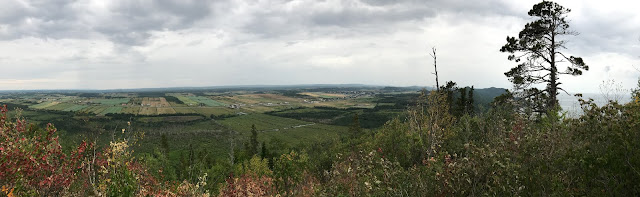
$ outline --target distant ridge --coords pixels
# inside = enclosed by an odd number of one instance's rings
[[[170,87],[148,88],[113,89],[57,89],[13,90],[0,90],[0,93],[103,93],[126,92],[158,92],[189,91],[221,91],[244,90],[254,91],[269,90],[283,90],[306,89],[337,88],[342,88],[346,89],[350,88],[375,89],[393,91],[419,91],[423,89],[432,90],[432,87],[422,86],[399,86],[377,85],[355,84],[298,84],[296,85],[233,85],[215,86],[193,87]],[[492,87],[488,89],[494,89],[499,91],[506,89]]]

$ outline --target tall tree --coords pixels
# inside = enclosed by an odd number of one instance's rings
[[[469,91],[467,102],[468,102],[467,113],[469,114],[473,114],[475,112],[474,101],[474,86],[471,86],[470,90]]]
[[[258,153],[258,147],[259,143],[257,139],[257,130],[255,124],[252,124],[250,140],[249,145],[249,150],[248,152],[250,156],[252,156]]]
[[[164,155],[167,156],[170,151],[170,149],[169,145],[168,140],[165,134],[163,134],[165,133],[161,134],[161,147]]]
[[[349,128],[349,132],[351,136],[350,135],[349,143],[352,150],[353,151],[355,151],[355,147],[357,142],[358,136],[359,138],[362,133],[362,127],[361,129],[358,113],[355,113],[352,121],[352,125]]]
[[[351,135],[352,140],[353,139],[357,138],[361,134],[362,130],[359,119],[358,113],[355,113],[352,121],[352,125],[350,126],[349,131]]]
[[[523,30],[519,33],[518,38],[514,37],[507,37],[507,43],[499,51],[511,53],[507,59],[520,63],[509,71],[504,73],[514,85],[515,89],[520,93],[519,97],[525,99],[529,99],[534,97],[543,99],[542,105],[542,109],[536,109],[537,113],[557,108],[558,104],[557,96],[560,90],[564,91],[560,86],[559,75],[568,75],[577,76],[582,74],[583,70],[588,70],[589,68],[580,57],[568,56],[559,50],[566,49],[565,45],[567,41],[561,40],[561,36],[574,35],[578,33],[569,30],[569,25],[566,16],[571,10],[551,1],[543,1],[533,6],[533,8],[527,14],[538,19],[526,24]],[[546,88],[542,90],[532,87],[532,85],[546,83]],[[568,63],[565,71],[559,71],[558,67],[560,63]]]

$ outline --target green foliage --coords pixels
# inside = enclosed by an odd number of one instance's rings
[[[565,41],[560,40],[560,36],[571,35],[577,34],[569,29],[569,25],[565,15],[572,11],[552,1],[544,1],[537,4],[528,12],[529,16],[535,17],[537,20],[526,24],[524,28],[519,34],[518,38],[512,37],[507,37],[507,43],[499,51],[510,53],[508,59],[519,64],[509,71],[504,73],[514,85],[515,89],[521,91],[519,97],[526,99],[531,97],[542,96],[543,103],[534,105],[533,111],[539,113],[544,113],[554,109],[558,106],[557,95],[561,89],[558,75],[570,75],[575,76],[580,75],[589,68],[580,57],[569,56],[564,54],[560,50],[565,48]],[[566,71],[562,71],[558,69],[559,63],[568,62],[569,66],[566,67]],[[542,83],[548,86],[543,90],[539,90],[530,86]]]
[[[276,187],[279,191],[288,195],[295,195],[296,193],[295,187],[303,181],[305,171],[308,167],[309,157],[304,153],[299,153],[292,151],[287,154],[282,154],[279,158],[275,159],[274,164],[274,176]]]
[[[253,175],[257,175],[258,177],[267,176],[271,176],[273,175],[273,171],[269,168],[268,159],[261,159],[259,156],[255,155],[250,159],[243,162],[239,164],[235,167],[235,174],[240,175],[249,174]]]

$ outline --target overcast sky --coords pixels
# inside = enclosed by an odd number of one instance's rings
[[[0,9],[0,90],[42,89],[98,89],[238,85],[329,84],[355,83],[360,84],[406,86],[434,86],[432,58],[427,54],[434,45],[437,49],[440,82],[452,80],[464,86],[511,88],[510,84],[504,74],[515,64],[507,60],[507,54],[498,52],[508,36],[516,36],[526,23],[534,19],[525,14],[537,0],[264,0],[11,0],[3,0]],[[568,40],[566,53],[582,57],[592,70],[579,77],[564,76],[560,79],[568,91],[598,93],[603,80],[614,79],[625,88],[633,88],[640,76],[640,57],[640,2],[624,0],[592,1],[576,0],[558,0],[560,4],[573,10],[569,15],[571,28],[581,35],[563,38]]]

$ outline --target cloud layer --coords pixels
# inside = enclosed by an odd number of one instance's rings
[[[498,50],[504,43],[506,35],[515,36],[531,18],[525,14],[537,1],[478,0],[474,1],[450,0],[234,0],[115,0],[111,1],[39,0],[8,0],[0,9],[0,89],[86,89],[272,84],[357,83],[383,85],[435,85],[428,49],[433,46],[437,47],[441,80],[451,80],[463,85],[475,85],[479,87],[511,87],[503,73],[513,66]],[[582,56],[593,69],[583,76],[563,78],[566,89],[577,92],[597,92],[602,81],[613,78],[631,89],[640,75],[632,66],[640,67],[640,17],[633,8],[638,7],[627,1],[593,2],[560,0],[559,3],[573,10],[569,15],[573,29],[581,33],[577,37],[568,37],[567,53]]]

